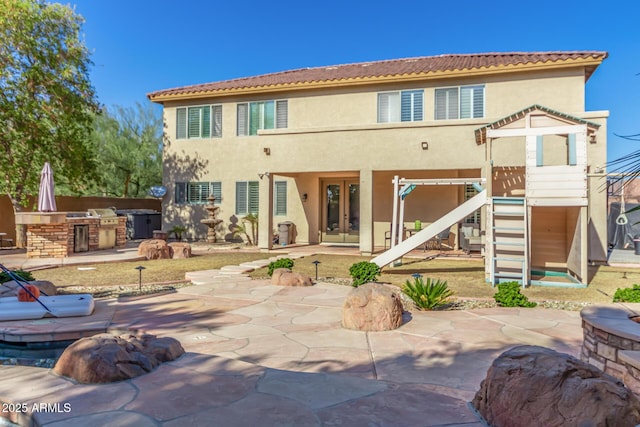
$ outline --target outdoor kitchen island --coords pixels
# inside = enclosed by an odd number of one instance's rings
[[[16,224],[20,224],[26,227],[27,258],[63,258],[78,252],[92,251],[117,247],[124,247],[126,240],[126,216],[117,216],[113,209],[91,209],[86,212],[22,212],[16,214]]]

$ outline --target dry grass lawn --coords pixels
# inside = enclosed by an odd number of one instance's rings
[[[139,272],[134,267],[141,266],[145,267],[142,273],[143,283],[158,283],[185,280],[185,272],[215,269],[228,265],[236,265],[241,263],[270,257],[271,255],[262,253],[236,252],[218,252],[213,254],[197,255],[187,259],[175,259],[106,263],[87,265],[62,267],[31,272],[37,280],[47,280],[59,287],[78,286],[88,287],[101,286],[139,284]]]
[[[134,268],[140,264],[146,268],[143,272],[143,284],[158,283],[183,280],[186,272],[219,268],[225,265],[234,265],[257,259],[268,258],[273,255],[262,253],[220,252],[215,254],[199,255],[183,260],[162,260],[126,262],[64,267],[32,272],[35,278],[41,280],[49,280],[58,286],[101,286],[138,284],[138,271]],[[451,258],[423,259],[405,258],[402,266],[385,268],[379,280],[401,287],[416,272],[427,278],[445,280],[458,298],[492,298],[496,290],[484,281],[484,265],[481,259],[465,259]],[[629,287],[640,282],[640,269],[604,267],[593,267],[591,271],[593,278],[589,287],[584,289],[535,286],[526,289],[522,292],[534,301],[560,301],[602,303],[610,302],[617,288]],[[369,261],[369,257],[336,255],[318,255],[295,260],[294,271],[306,274],[315,279],[315,266],[312,261],[320,261],[318,268],[318,278],[349,279],[349,266],[360,261]],[[266,268],[251,272],[251,278],[266,278]]]

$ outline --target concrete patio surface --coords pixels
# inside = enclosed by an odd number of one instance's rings
[[[181,342],[187,353],[175,361],[161,365],[151,373],[128,381],[99,385],[83,385],[57,376],[45,368],[21,366],[0,366],[0,401],[21,405],[12,413],[2,413],[23,425],[58,426],[212,426],[483,426],[468,404],[473,397],[495,356],[516,345],[535,343],[577,356],[583,338],[579,313],[540,309],[491,309],[406,313],[404,326],[389,332],[363,332],[341,329],[341,306],[350,287],[321,283],[305,288],[284,288],[244,276],[215,270],[187,274],[197,285],[180,289],[175,293],[129,301],[105,300],[113,315],[109,328],[174,337]]]

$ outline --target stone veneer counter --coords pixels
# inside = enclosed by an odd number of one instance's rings
[[[636,395],[640,394],[640,323],[633,321],[631,317],[640,316],[640,303],[625,303],[623,304],[595,305],[584,308],[581,312],[583,332],[583,342],[581,356],[582,360],[623,381]]]

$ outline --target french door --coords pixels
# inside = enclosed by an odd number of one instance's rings
[[[323,181],[322,241],[333,243],[359,243],[360,217],[360,192],[358,180],[352,180],[336,179]]]

